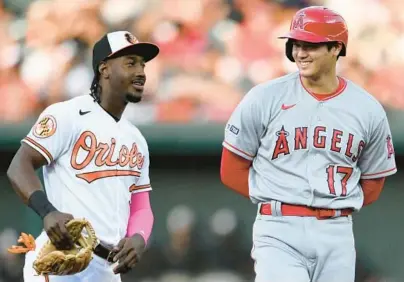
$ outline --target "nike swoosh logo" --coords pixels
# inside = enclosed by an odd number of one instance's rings
[[[79,114],[82,115],[84,115],[89,113],[92,111],[84,111],[84,112],[81,110],[79,110]]]
[[[297,104],[288,105],[282,104],[281,110],[282,109],[283,110],[287,110],[295,106]]]

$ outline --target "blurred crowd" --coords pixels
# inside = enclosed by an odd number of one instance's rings
[[[147,80],[145,97],[142,103],[131,105],[124,114],[135,124],[172,123],[223,123],[246,92],[254,85],[295,70],[295,65],[284,56],[284,41],[276,37],[288,31],[291,18],[297,9],[310,5],[324,5],[334,9],[344,15],[349,27],[348,57],[341,58],[338,67],[339,74],[354,81],[367,90],[387,107],[404,109],[404,80],[400,77],[404,72],[404,18],[402,1],[392,0],[180,0],[0,0],[0,98],[0,122],[10,124],[22,122],[36,117],[47,105],[87,93],[93,77],[91,66],[92,46],[105,32],[117,30],[129,30],[141,41],[153,42],[161,47],[161,55],[146,66]]]
[[[151,238],[148,249],[135,269],[122,277],[122,282],[254,282],[254,264],[250,256],[251,244],[245,241],[242,231],[251,228],[238,220],[235,211],[225,208],[219,209],[204,220],[197,216],[196,211],[183,204],[172,207],[168,214],[164,223],[168,237],[162,241]],[[14,229],[6,228],[0,231],[0,282],[23,282],[22,275],[22,270],[24,262],[24,255],[16,255],[7,253],[7,248],[16,243],[18,235]],[[379,276],[374,267],[357,260],[356,282],[399,282]]]

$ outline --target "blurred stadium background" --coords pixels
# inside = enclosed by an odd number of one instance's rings
[[[142,130],[148,140],[151,154],[152,203],[156,218],[154,231],[148,251],[136,269],[123,277],[123,281],[160,282],[224,282],[253,281],[253,263],[250,258],[252,224],[255,216],[255,207],[246,200],[228,191],[219,181],[219,167],[223,126],[233,108],[251,86],[295,70],[295,66],[284,57],[284,41],[275,38],[288,29],[291,17],[297,9],[305,6],[321,4],[339,11],[347,20],[349,27],[348,56],[340,60],[338,67],[339,74],[358,83],[378,99],[385,107],[391,123],[399,172],[389,179],[380,200],[355,216],[355,231],[358,255],[357,282],[404,281],[404,258],[403,193],[404,111],[404,3],[398,0],[181,0],[0,0],[0,223],[0,281],[14,282],[21,281],[23,256],[7,255],[6,248],[15,242],[19,233],[23,231],[38,235],[42,227],[39,218],[18,200],[5,176],[6,170],[22,138],[28,131],[39,114],[47,105],[87,93],[92,80],[91,61],[91,47],[104,32],[115,30],[131,30],[140,40],[157,43],[161,48],[161,55],[146,66],[148,78],[144,102],[128,107],[125,115]]]

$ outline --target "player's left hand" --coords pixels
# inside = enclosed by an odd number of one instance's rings
[[[120,261],[118,265],[114,270],[115,274],[121,273],[122,274],[127,272],[135,266],[140,260],[140,258],[143,253],[145,249],[145,242],[142,236],[136,233],[134,236],[127,238],[122,239],[119,243],[117,247],[113,250],[116,254],[114,258],[114,262]]]

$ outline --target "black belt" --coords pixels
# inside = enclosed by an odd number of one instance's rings
[[[116,253],[106,247],[100,244],[99,244],[95,247],[94,252],[94,254],[106,260],[111,263],[113,263],[113,259]]]

